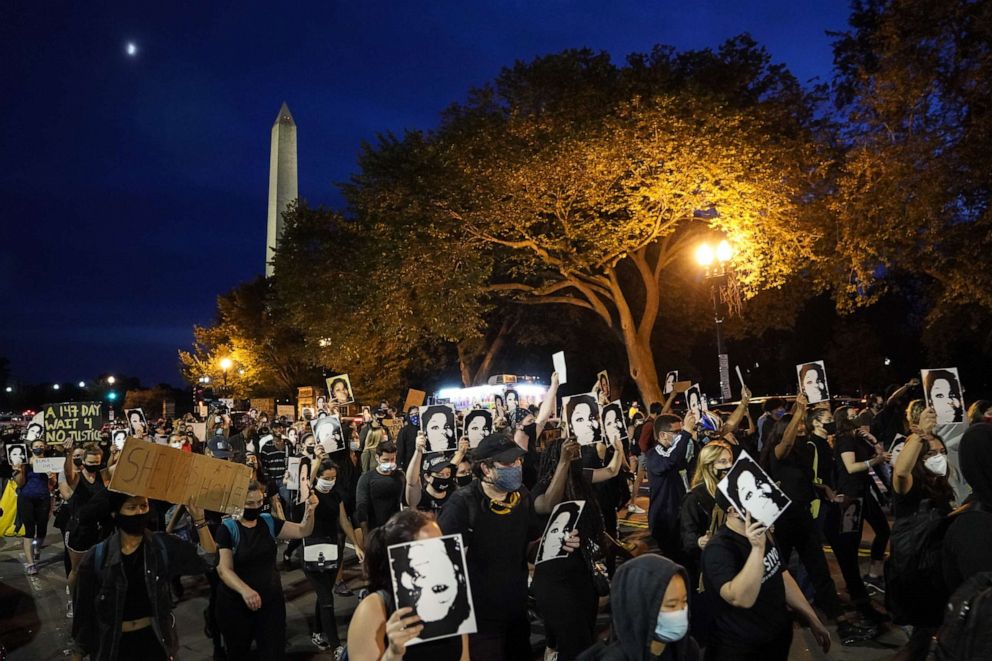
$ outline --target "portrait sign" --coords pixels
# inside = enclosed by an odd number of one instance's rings
[[[563,549],[565,541],[576,528],[585,504],[585,500],[565,501],[556,505],[550,516],[538,549],[536,564],[552,560],[565,558],[571,555]]]
[[[685,391],[686,406],[689,413],[693,415],[697,422],[701,422],[703,418],[704,408],[703,398],[699,384],[694,384]]]
[[[245,465],[176,449],[135,438],[127,438],[108,489],[136,496],[143,496],[176,504],[183,504],[191,499],[196,507],[238,516],[243,512],[248,486],[253,476],[252,468]]]
[[[773,481],[755,460],[747,452],[743,451],[726,476],[717,484],[718,488],[740,514],[749,513],[752,519],[759,521],[767,527],[773,525],[790,504],[790,499]]]
[[[600,427],[600,415],[599,406],[596,396],[591,393],[568,396],[563,398],[563,405],[566,428],[569,435],[574,436],[579,445],[590,445],[602,441],[602,431]]]
[[[125,410],[125,414],[131,436],[141,438],[146,435],[148,428],[148,424],[142,409],[137,408]]]
[[[453,636],[478,632],[465,557],[465,548],[460,533],[404,543],[387,547],[396,609],[410,607],[415,615],[420,617],[423,628],[419,636],[411,640],[407,645]]]
[[[41,413],[39,413],[36,420],[33,420],[26,426],[23,439],[28,446],[35,440],[44,440],[44,425],[41,417]]]
[[[601,400],[602,401],[607,402],[611,401],[612,396],[608,372],[605,369],[597,374],[597,384]]]
[[[948,424],[964,422],[965,404],[957,367],[946,368],[928,369],[921,370],[921,381],[923,386],[925,399],[927,406],[933,408],[936,414],[938,424]]]
[[[68,402],[62,403],[47,404],[43,407],[44,419],[44,434],[46,443],[60,445],[69,439],[75,444],[99,441],[102,422],[101,406],[100,402]]]
[[[804,393],[808,400],[809,404],[814,404],[830,400],[827,378],[823,360],[800,364],[796,366],[800,389]]]
[[[620,401],[617,400],[602,408],[602,427],[604,440],[609,445],[614,445],[617,439],[625,444],[628,440],[627,426],[623,407]]]
[[[465,413],[463,424],[463,436],[468,438],[470,448],[476,448],[485,437],[492,433],[493,429],[493,415],[492,411],[485,409],[473,409]]]
[[[663,394],[668,395],[672,393],[675,389],[675,385],[678,381],[678,369],[673,371],[669,371],[666,375],[665,381],[664,383]]]
[[[326,381],[328,392],[331,402],[340,406],[353,403],[355,401],[348,374],[343,374],[327,378]]]
[[[293,491],[298,491],[300,488],[300,466],[302,458],[298,456],[296,457],[289,457],[287,460],[287,478],[285,482],[286,489]]]
[[[115,429],[111,431],[111,438],[113,446],[117,448],[117,450],[122,450],[129,433],[127,429]]]
[[[25,444],[17,443],[6,445],[7,461],[12,466],[17,466],[24,463],[26,461],[28,454],[27,447]]]
[[[310,421],[312,432],[317,443],[321,444],[327,454],[331,454],[346,449],[343,435],[343,431],[340,417],[337,414],[320,416]]]
[[[419,410],[419,417],[420,429],[425,435],[427,442],[426,452],[444,452],[457,449],[457,441],[456,432],[458,428],[454,408],[449,405],[437,405],[423,406]]]

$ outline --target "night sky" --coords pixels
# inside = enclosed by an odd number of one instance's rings
[[[3,230],[0,251],[0,356],[8,357],[16,381],[74,381],[110,371],[138,376],[146,383],[179,383],[176,350],[190,345],[192,325],[212,322],[216,295],[263,273],[270,129],[282,101],[287,101],[298,125],[300,194],[312,204],[341,205],[334,183],[348,179],[360,144],[383,131],[434,127],[440,110],[514,61],[578,46],[609,51],[616,60],[664,42],[683,50],[715,46],[732,35],[749,32],[802,80],[831,76],[830,31],[845,28],[848,6],[839,0],[599,1],[314,2],[309,10],[273,2],[152,3],[39,2],[11,0],[0,6],[0,95],[4,126],[0,133],[0,216]],[[137,46],[136,57],[126,55],[129,40]]]

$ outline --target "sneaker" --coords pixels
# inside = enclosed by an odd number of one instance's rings
[[[878,636],[878,631],[877,627],[871,626],[866,627],[855,624],[851,622],[838,622],[837,627],[837,634],[842,644],[846,646],[859,642],[863,642],[871,640]]]
[[[67,608],[66,615],[67,619],[72,619],[73,617],[73,604],[71,598],[67,603]]]
[[[339,645],[334,651],[333,655],[334,661],[340,661],[344,657],[345,649],[344,645]]]
[[[326,651],[330,649],[330,643],[324,639],[323,634],[317,633],[313,633],[311,639],[311,640],[315,647],[322,651]]]
[[[866,587],[880,594],[885,594],[885,584],[884,577],[878,576],[863,575],[862,579]]]
[[[31,563],[26,565],[25,571],[28,576],[34,576],[38,574],[38,569],[36,563]]]
[[[341,596],[345,596],[349,597],[354,596],[354,592],[350,589],[344,581],[340,581],[335,584],[333,590],[334,594]]]
[[[627,508],[628,513],[635,514],[645,514],[647,511],[641,508],[635,504],[630,504]]]

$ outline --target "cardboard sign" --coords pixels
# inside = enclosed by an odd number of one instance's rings
[[[70,439],[74,444],[99,441],[102,424],[101,402],[68,402],[64,403],[47,404],[43,408],[46,444],[59,445]]]
[[[56,473],[63,472],[65,460],[64,457],[53,457],[49,458],[35,458],[32,468],[37,473]]]
[[[409,411],[410,407],[416,406],[417,407],[423,406],[427,394],[423,391],[413,389],[409,389],[406,398],[403,408],[404,413],[405,412]]]
[[[395,442],[396,439],[403,426],[403,421],[400,419],[392,418],[382,419],[382,426],[385,428],[390,439]]]
[[[682,393],[687,391],[693,385],[693,381],[678,381],[673,384],[673,389],[675,393]]]
[[[291,491],[298,491],[300,487],[300,471],[301,457],[289,457],[287,463],[287,470],[288,474],[285,484],[286,488]]]
[[[567,382],[567,371],[564,353],[562,350],[552,355],[554,371],[557,372],[559,379],[559,385],[565,385]]]
[[[295,409],[292,405],[282,404],[277,404],[276,407],[276,416],[281,417],[285,416],[290,422],[295,421]]]
[[[248,485],[252,478],[252,469],[247,466],[180,450],[134,438],[127,438],[109,487],[114,491],[182,504],[192,499],[194,505],[207,510],[237,515],[243,511]]]

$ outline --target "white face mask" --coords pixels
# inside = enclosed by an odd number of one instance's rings
[[[336,481],[334,480],[327,480],[323,478],[317,478],[317,489],[324,493],[328,492],[333,488]]]
[[[947,457],[943,454],[937,454],[927,458],[924,462],[925,468],[936,475],[941,476],[946,476],[948,467],[947,464]]]
[[[381,462],[378,466],[378,470],[382,473],[387,473],[391,472],[396,469],[396,464],[392,462]]]

